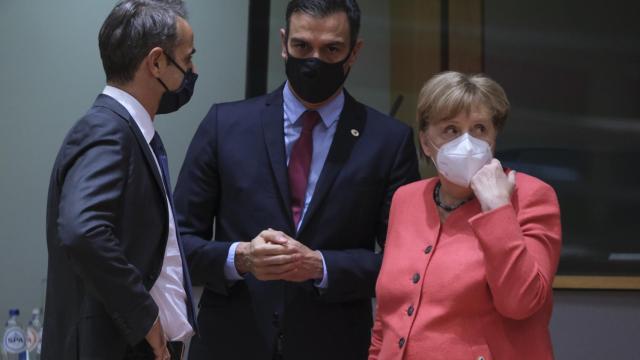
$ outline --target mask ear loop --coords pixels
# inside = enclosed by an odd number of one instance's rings
[[[432,140],[428,137],[427,138],[427,139],[431,145],[432,146],[437,150],[438,153],[440,150],[440,148],[435,145]]]
[[[170,56],[163,50],[163,54],[169,59],[169,61],[181,71],[183,75],[186,75],[187,72]],[[162,85],[165,89],[167,91],[171,91],[168,87],[160,78],[156,78]]]
[[[169,59],[171,63],[179,69],[183,74],[183,75],[186,74],[187,71],[182,68],[174,59],[165,52],[163,50],[163,52],[168,59]]]
[[[438,171],[437,158],[438,153],[440,152],[440,148],[435,145],[431,139],[427,136],[427,140],[431,146],[433,146],[436,150],[435,159],[434,159],[430,157],[429,158]]]
[[[351,44],[347,55],[346,58],[339,62],[343,66],[346,64],[353,54],[353,50],[355,49],[355,42],[352,46]],[[351,66],[349,66],[349,67],[344,75],[345,81],[348,76],[350,72],[351,68]]]
[[[161,84],[165,89],[166,91],[170,91],[166,84],[159,78],[156,78]]]

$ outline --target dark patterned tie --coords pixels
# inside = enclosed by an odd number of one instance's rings
[[[158,162],[161,172],[163,182],[169,203],[171,211],[175,221],[176,218],[174,209],[173,198],[170,183],[168,161],[167,155],[163,144],[159,135],[156,131],[155,133],[150,143],[149,143]],[[183,245],[180,236],[178,225],[175,223],[177,241],[181,257],[183,272],[184,289],[187,297],[187,309],[189,321],[196,331],[197,325],[195,319],[194,305],[193,301],[191,281],[187,271],[186,260],[184,253]]]
[[[300,136],[293,146],[289,160],[288,171],[289,183],[291,198],[291,208],[295,227],[297,227],[301,217],[304,204],[313,151],[313,140],[312,136],[313,128],[317,125],[320,120],[320,115],[315,111],[306,111],[301,115],[302,127],[302,131]]]

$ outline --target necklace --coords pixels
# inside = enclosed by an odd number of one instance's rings
[[[445,204],[441,202],[440,195],[441,182],[438,182],[435,187],[433,197],[435,202],[437,206],[445,211],[450,212],[458,208],[467,202],[472,198],[470,197],[462,201],[455,205],[450,206]]]

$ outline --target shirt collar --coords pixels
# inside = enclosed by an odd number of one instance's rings
[[[285,84],[283,91],[283,96],[285,119],[291,124],[295,124],[303,113],[307,110],[300,100],[294,95],[289,86],[288,80]],[[338,119],[343,108],[345,100],[344,89],[339,94],[339,95],[329,102],[318,109],[316,111],[320,114],[322,121],[327,128],[331,127]]]
[[[113,98],[125,108],[131,116],[141,131],[148,144],[156,133],[150,116],[138,100],[128,93],[118,88],[108,85],[104,89],[102,93]]]

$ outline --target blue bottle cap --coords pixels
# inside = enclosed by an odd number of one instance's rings
[[[18,316],[20,313],[19,309],[10,309],[9,312],[9,316]]]

